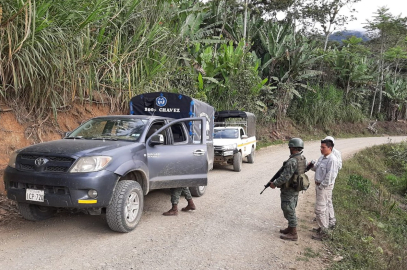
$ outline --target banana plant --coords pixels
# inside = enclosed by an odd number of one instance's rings
[[[204,91],[209,103],[214,105],[218,110],[229,109],[238,109],[247,108],[248,103],[248,99],[256,97],[268,79],[261,80],[258,75],[259,61],[255,55],[246,51],[243,39],[235,48],[232,40],[227,44],[222,44],[215,55],[214,50],[211,46],[205,48],[198,58],[199,65],[203,68],[198,77],[199,87]]]
[[[389,110],[390,118],[389,120],[394,121],[397,119],[397,110],[401,110],[402,106],[406,106],[407,104],[407,83],[404,79],[399,79],[395,81],[391,80],[388,76],[385,86],[385,89],[384,94],[390,101],[390,105],[388,109]]]
[[[268,22],[263,25],[259,32],[262,46],[264,53],[262,58],[263,60],[261,71],[262,76],[268,78],[273,85],[276,86],[277,97],[275,103],[277,107],[277,118],[281,119],[285,117],[288,108],[294,96],[301,97],[300,93],[300,89],[311,90],[305,81],[323,73],[320,71],[313,69],[316,61],[322,57],[316,54],[316,44],[309,41],[304,37],[294,34],[292,27],[288,24],[280,24]]]

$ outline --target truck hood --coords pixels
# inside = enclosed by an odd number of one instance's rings
[[[214,146],[221,146],[235,144],[239,143],[238,139],[213,139],[213,142]]]
[[[22,149],[19,153],[33,153],[38,154],[42,153],[47,154],[55,154],[67,156],[75,156],[75,157],[95,155],[113,155],[132,145],[132,146],[141,145],[141,143],[130,142],[126,141],[96,140],[74,139],[63,139],[59,140],[53,141],[37,144]]]

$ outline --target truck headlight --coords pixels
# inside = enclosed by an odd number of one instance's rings
[[[227,145],[223,146],[223,150],[227,151],[228,150],[233,150],[237,148],[237,144],[235,143],[236,144]]]
[[[82,172],[92,172],[101,170],[106,167],[109,162],[110,162],[112,158],[108,156],[93,156],[89,157],[85,157],[79,158],[72,168],[70,170],[71,173]]]
[[[13,168],[16,168],[16,158],[19,152],[18,150],[16,151],[14,151],[11,155],[9,159],[8,167],[9,166]]]

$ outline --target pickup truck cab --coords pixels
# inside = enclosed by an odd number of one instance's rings
[[[221,165],[233,165],[233,169],[238,172],[241,171],[242,161],[245,157],[248,163],[254,163],[255,152],[256,148],[255,125],[255,117],[252,113],[240,111],[220,111],[215,113],[215,122],[213,144],[214,142],[214,163]]]
[[[185,96],[171,93],[150,93],[134,97],[130,105],[131,112],[144,112],[144,115],[115,115],[96,117],[85,122],[63,139],[34,145],[18,150],[11,155],[9,163],[4,173],[4,180],[8,198],[18,202],[18,208],[22,216],[29,220],[41,220],[51,217],[58,208],[74,208],[93,215],[105,213],[108,225],[112,230],[120,232],[129,232],[137,226],[143,210],[144,198],[151,190],[178,187],[189,187],[193,196],[203,196],[207,183],[207,173],[213,164],[213,145],[212,141],[213,123],[209,122],[214,112],[212,107],[204,103]]]

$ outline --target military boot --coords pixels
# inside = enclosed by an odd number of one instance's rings
[[[296,227],[288,227],[289,232],[288,233],[284,235],[280,235],[280,238],[284,240],[297,241],[298,239],[297,230],[296,232]]]
[[[164,216],[173,216],[178,215],[178,211],[177,204],[173,204],[171,209],[168,211],[163,213]]]
[[[288,234],[290,231],[290,227],[285,228],[287,229],[280,229],[280,233],[284,234]]]
[[[193,200],[191,199],[186,200],[188,201],[188,205],[186,207],[182,208],[182,211],[196,210],[196,205],[195,207]]]

